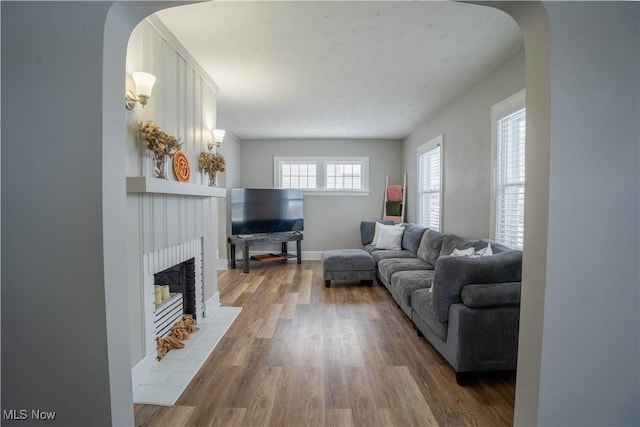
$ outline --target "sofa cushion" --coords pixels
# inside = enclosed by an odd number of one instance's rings
[[[371,254],[372,254],[377,251],[382,251],[384,250],[377,249],[376,246],[370,243],[364,246],[364,250]]]
[[[436,231],[429,229],[427,229],[423,234],[416,256],[424,261],[433,268],[437,260],[440,255],[443,242],[445,235]]]
[[[415,258],[414,254],[407,250],[383,250],[377,249],[370,252],[375,261],[376,265],[383,259],[398,258]]]
[[[411,306],[411,294],[416,290],[430,288],[433,280],[434,272],[433,270],[407,270],[396,272],[391,278],[390,289],[396,300],[400,305]]]
[[[433,295],[426,289],[418,289],[413,292],[411,296],[412,306],[412,319],[415,323],[414,317],[417,316],[425,322],[434,333],[444,341],[447,339],[448,322],[441,322],[433,315],[432,306],[432,301]]]
[[[521,282],[509,282],[507,283],[479,284],[473,284],[462,287],[461,296],[462,303],[469,307],[476,308],[511,305],[520,305],[520,298]]]
[[[393,274],[400,271],[413,270],[429,270],[433,268],[424,261],[418,258],[392,258],[381,260],[378,264],[378,268],[379,276],[385,286],[389,287],[391,283],[391,278]]]
[[[426,228],[413,223],[405,224],[405,228],[402,243],[402,248],[411,252],[416,256],[423,235],[426,230]]]

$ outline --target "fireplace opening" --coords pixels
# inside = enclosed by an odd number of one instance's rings
[[[195,257],[160,272],[154,274],[154,285],[160,286],[169,285],[169,292],[182,294],[183,313],[192,315],[196,320],[196,288]]]

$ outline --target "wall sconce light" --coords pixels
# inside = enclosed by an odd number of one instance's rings
[[[220,147],[225,135],[226,131],[222,129],[213,129],[212,132],[212,136],[213,137],[208,140],[207,147],[209,151],[212,151],[214,146],[216,147]]]
[[[143,72],[133,72],[132,76],[136,88],[137,94],[130,90],[126,93],[125,100],[126,98],[125,105],[128,110],[132,110],[136,107],[136,102],[140,103],[143,107],[147,104],[150,97],[153,86],[156,80],[155,76],[149,73]]]

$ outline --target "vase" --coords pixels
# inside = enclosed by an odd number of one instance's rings
[[[159,153],[153,152],[153,176],[156,178],[167,179],[167,155],[163,153]]]
[[[217,173],[216,171],[212,171],[208,173],[209,179],[209,186],[213,187],[217,187],[216,179]]]

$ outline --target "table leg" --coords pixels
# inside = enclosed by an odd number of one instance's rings
[[[236,269],[236,257],[235,244],[231,243],[230,246],[230,268],[232,269]]]
[[[249,246],[244,244],[243,249],[243,273],[249,273]]]

